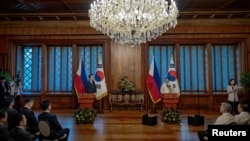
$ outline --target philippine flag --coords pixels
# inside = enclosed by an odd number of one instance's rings
[[[98,65],[97,70],[95,76],[95,81],[97,90],[96,95],[95,94],[97,100],[99,100],[106,96],[107,94],[107,88],[105,78],[105,76],[102,63],[102,59],[98,59]]]
[[[155,62],[154,57],[153,58],[150,68],[149,73],[147,77],[146,83],[150,97],[153,103],[157,103],[158,102],[161,100],[161,92],[160,94],[161,81],[159,73]]]
[[[179,97],[180,95],[180,89],[178,80],[177,75],[176,68],[175,70],[175,65],[173,59],[173,55],[171,58],[170,67],[168,71],[167,78],[168,76],[171,85],[173,86],[172,93],[176,93]]]
[[[87,80],[84,64],[82,60],[79,62],[79,66],[76,74],[74,78],[74,87],[77,95],[79,96],[85,93],[86,93],[85,87],[87,82]]]

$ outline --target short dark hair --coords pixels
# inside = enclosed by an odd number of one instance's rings
[[[23,119],[23,115],[24,117],[25,115],[21,113],[17,113],[14,115],[13,122],[14,127],[15,126],[19,126],[20,125],[20,121],[24,120]]]
[[[89,74],[89,79],[92,75],[93,77],[93,74]]]
[[[27,103],[33,101],[34,101],[34,99],[30,97],[26,97],[25,99],[25,103]]]
[[[231,81],[233,81],[234,79],[235,83],[236,86],[236,82],[235,79],[232,78],[230,79],[228,84],[231,85]]]
[[[41,107],[43,111],[47,110],[50,104],[50,101],[48,100],[44,100],[43,102],[42,100]]]
[[[5,100],[5,105],[8,107],[14,100],[14,98],[12,97],[7,97]]]
[[[7,111],[3,109],[1,109],[0,112],[0,119],[5,118],[5,117],[7,114],[6,115]]]

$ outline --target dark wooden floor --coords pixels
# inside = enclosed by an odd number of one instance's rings
[[[208,124],[212,124],[220,113],[216,111],[201,111],[200,114],[205,117],[205,124],[201,126],[195,126],[188,124],[187,116],[193,116],[200,113],[196,110],[180,110],[181,114],[181,122],[178,124],[168,124],[161,121],[160,116],[161,110],[156,111],[159,114],[152,114],[157,115],[158,119],[157,121],[157,125],[151,126],[142,124],[142,116],[148,112],[146,111],[133,110],[123,109],[114,109],[113,111],[105,110],[103,114],[98,114],[93,124],[75,124],[74,114],[75,110],[52,111],[52,113],[57,114],[60,121],[63,127],[71,128],[70,129],[69,141],[126,141],[130,140],[139,141],[198,141],[197,131],[202,130],[206,128]],[[42,111],[36,111],[36,114],[38,114]]]

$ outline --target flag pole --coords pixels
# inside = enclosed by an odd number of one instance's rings
[[[153,103],[151,110],[151,112],[149,113],[157,114],[157,111],[155,107],[155,103]]]
[[[102,99],[99,100],[99,104],[98,108],[97,113],[101,114],[105,112],[103,111],[102,106]]]

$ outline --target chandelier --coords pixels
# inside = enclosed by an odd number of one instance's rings
[[[125,44],[136,45],[141,43],[145,43],[154,39],[161,35],[165,32],[170,28],[174,28],[177,24],[178,10],[174,1],[175,0],[94,0],[89,11],[90,25],[95,29],[102,32],[107,35],[113,40],[121,44]]]

